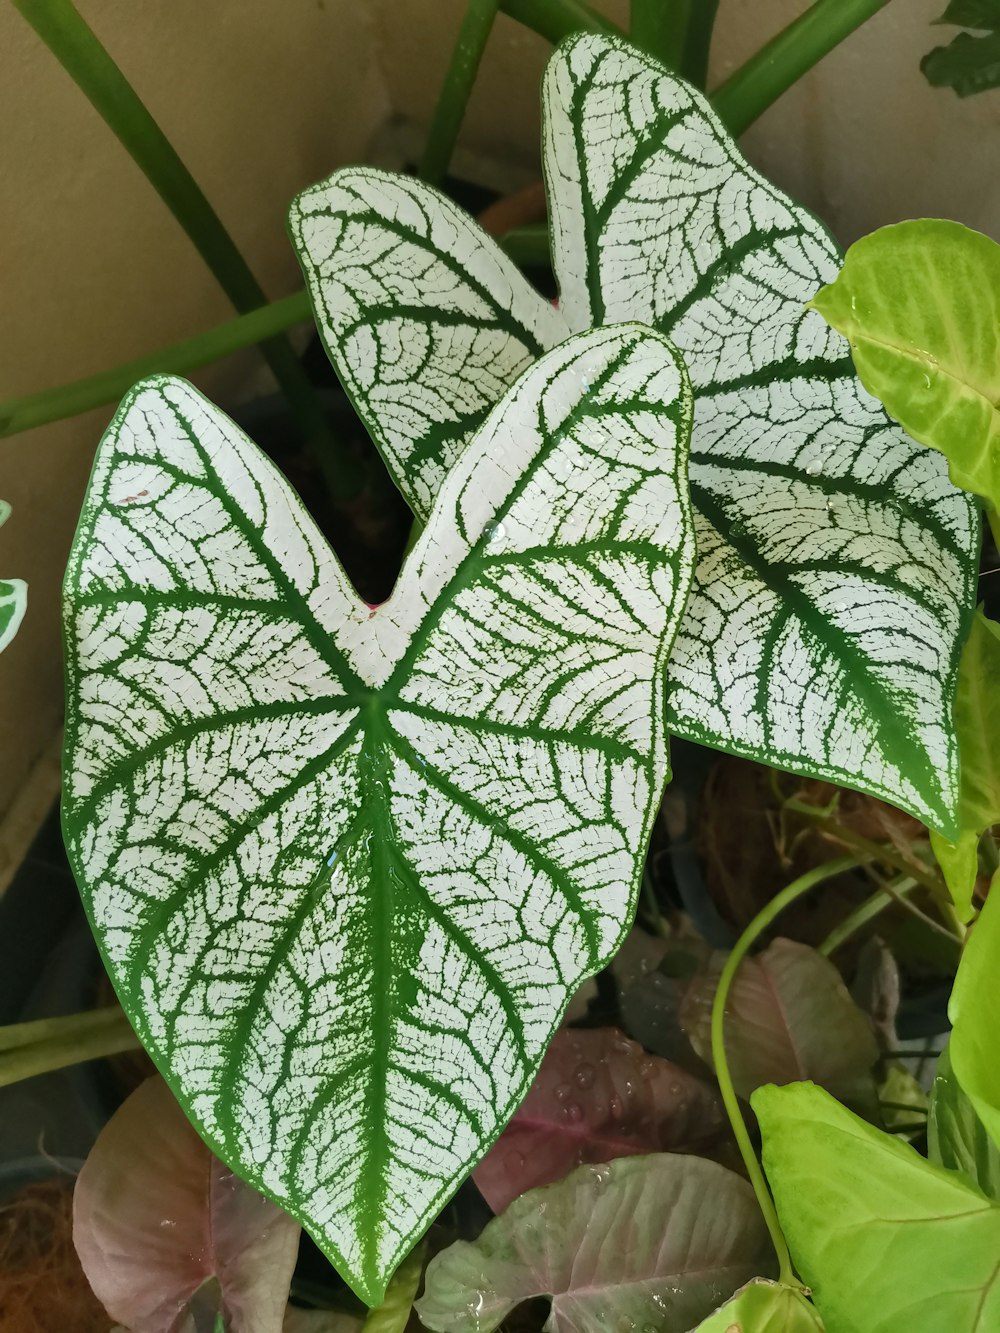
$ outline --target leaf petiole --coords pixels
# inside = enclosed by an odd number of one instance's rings
[[[725,1053],[724,1023],[729,992],[738,968],[756,941],[786,907],[814,887],[871,859],[871,853],[843,856],[806,872],[777,894],[754,918],[742,933],[723,967],[713,1003],[711,1025],[711,1042],[713,1062],[723,1101],[749,1177],[774,1246],[779,1263],[779,1282],[803,1290],[794,1273],[788,1248],[764,1174],[753,1147],[738,1100]]]

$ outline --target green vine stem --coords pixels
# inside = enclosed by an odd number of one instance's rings
[[[445,78],[438,98],[419,169],[420,176],[430,184],[439,185],[447,173],[482,58],[499,9],[500,0],[469,0]]]
[[[714,92],[712,100],[717,112],[734,137],[740,135],[793,84],[841,42],[887,4],[890,0],[817,0],[814,4],[764,46]]]
[[[14,4],[112,130],[180,224],[237,310],[244,313],[264,305],[266,296],[214,209],[130,83],[70,0],[13,0]],[[272,338],[260,347],[292,410],[306,441],[315,449],[335,500],[353,499],[362,483],[361,471],[350,457],[336,455],[333,437],[312,386],[286,338]]]
[[[622,36],[622,31],[610,20],[594,11],[579,0],[501,0],[500,7],[505,14],[541,35],[552,43],[557,43],[565,37],[577,32],[586,31]]]
[[[74,382],[0,403],[0,439],[117,401],[138,380],[156,373],[185,374],[242,348],[256,344],[278,332],[313,319],[307,293],[303,290],[159,351]]]
[[[140,1044],[122,1010],[117,1005],[65,1017],[47,1018],[0,1028],[0,1088],[37,1075],[86,1061],[140,1048]]]
[[[902,876],[890,884],[880,888],[833,928],[818,948],[818,952],[827,957],[839,948],[861,928],[876,918],[893,903],[905,900],[906,896],[918,887],[917,880]]]
[[[724,1022],[729,991],[739,966],[756,941],[784,909],[812,888],[871,859],[870,855],[849,855],[830,861],[803,874],[782,890],[758,913],[742,933],[725,963],[714,998],[711,1021],[711,1042],[713,1062],[723,1101],[745,1165],[779,1261],[779,1282],[802,1289],[795,1276],[788,1248],[762,1168],[756,1156],[736,1094],[725,1053]]]

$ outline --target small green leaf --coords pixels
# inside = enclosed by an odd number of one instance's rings
[[[880,1053],[870,1022],[851,998],[837,969],[814,949],[789,939],[777,939],[761,954],[745,959],[735,975],[726,1008],[725,1039],[731,1076],[738,1095],[747,1098],[761,1084],[811,1079],[842,1099],[869,1106],[874,1102],[874,1083],[871,1071]],[[713,954],[706,971],[688,985],[680,1011],[680,1022],[698,1055],[711,1066],[711,1012],[725,954]]]
[[[0,652],[8,645],[18,630],[26,609],[27,601],[27,587],[21,580],[0,580]],[[10,505],[0,499],[0,527],[10,515]]]
[[[756,1279],[736,1293],[730,1301],[697,1327],[694,1333],[823,1333],[824,1326],[818,1312],[801,1291],[781,1284],[761,1279]]]
[[[812,1291],[817,1306],[830,1331],[843,1333],[913,1333],[917,1330],[985,1331],[1000,1327],[1000,1210],[958,1174],[929,1163],[906,1144],[859,1119],[822,1090],[810,1084],[760,1088],[751,1099],[762,1131],[764,1165],[796,1268]]]
[[[544,1327],[551,1333],[608,1333],[608,1329],[655,1329],[670,1333],[684,1333],[711,1312],[737,1288],[759,1272],[766,1252],[766,1232],[750,1186],[734,1173],[708,1160],[677,1153],[618,1159],[604,1166],[581,1166],[560,1182],[525,1193],[489,1224],[475,1243],[456,1242],[428,1264],[424,1294],[415,1307],[423,1325],[441,1333],[492,1333],[518,1303],[545,1294],[552,1298],[551,1314]]]
[[[978,873],[979,834],[1000,820],[1000,625],[987,619],[981,609],[975,614],[961,662],[955,708],[955,721],[959,747],[960,767],[958,817],[961,834],[955,845],[932,833],[931,843],[963,921],[973,916],[973,891]]]
[[[615,953],[633,915],[645,849],[668,769],[662,674],[690,583],[694,552],[686,473],[691,396],[678,354],[654,331],[621,325],[568,341],[533,365],[486,421],[449,474],[389,601],[374,611],[360,599],[288,484],[233,423],[182,381],[161,377],[135,387],[99,447],[65,582],[68,697],[63,819],[68,851],[105,960],[127,1015],[204,1138],[236,1171],[302,1221],[365,1302],[379,1305],[389,1276],[520,1104],[572,994]]]
[[[1000,245],[978,232],[947,220],[918,220],[885,227],[858,241],[849,250],[838,278],[818,293],[811,305],[848,338],[860,379],[911,436],[946,455],[954,484],[984,497],[994,510],[1000,500]]]
[[[934,20],[938,24],[947,24],[974,29],[985,30],[1000,28],[1000,0],[951,0],[940,19]]]
[[[998,963],[1000,956],[1000,892],[991,892],[967,939],[949,1005],[949,1014],[953,1027],[949,1047],[951,1067],[994,1143],[1000,1146],[1000,1026],[997,1021]]]
[[[949,1169],[960,1171],[988,1197],[1000,1202],[1000,1148],[991,1140],[971,1101],[955,1077],[947,1048],[939,1059],[931,1094],[928,1125],[928,1152],[930,1160]]]
[[[991,31],[987,35],[975,37],[968,33],[959,33],[949,45],[936,47],[922,59],[920,67],[928,82],[934,86],[950,87],[962,98],[1000,87],[1000,31]]]

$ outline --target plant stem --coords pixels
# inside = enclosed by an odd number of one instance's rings
[[[828,862],[805,873],[777,894],[754,918],[739,937],[723,968],[714,998],[711,1022],[711,1041],[713,1061],[723,1101],[749,1177],[759,1204],[779,1261],[779,1281],[789,1286],[801,1286],[796,1281],[787,1245],[763,1171],[755,1153],[739,1104],[725,1054],[724,1024],[728,995],[739,966],[757,939],[786,907],[815,886],[863,863],[869,856],[850,855]]]
[[[499,244],[514,263],[521,267],[543,267],[552,264],[549,229],[545,223],[538,223],[513,228],[499,238]]]
[[[437,185],[443,180],[447,172],[486,45],[498,12],[500,0],[469,0],[445,78],[438,98],[419,169],[420,176],[427,182]]]
[[[140,1043],[119,1006],[111,1007],[63,1017],[43,1019],[0,1028],[0,1088],[34,1076],[93,1059],[139,1048]]]
[[[879,889],[845,918],[842,922],[833,929],[819,946],[818,952],[827,957],[844,943],[862,927],[882,913],[889,905],[908,894],[918,887],[917,881],[908,877],[902,877],[893,884]]]
[[[688,27],[688,34],[681,71],[684,77],[701,90],[706,89],[707,83],[710,51],[719,0],[696,0]]]
[[[817,0],[813,5],[765,45],[715,91],[712,100],[718,114],[733,135],[740,135],[793,84],[837,45],[887,4],[890,0]]]
[[[585,31],[623,36],[620,29],[610,20],[592,10],[580,0],[501,0],[500,8],[505,14],[554,43],[576,32]]]
[[[307,293],[303,290],[176,344],[81,380],[0,403],[0,439],[116,401],[138,380],[157,373],[185,374],[242,348],[259,342],[276,332],[311,320],[311,310]]]
[[[631,0],[629,37],[633,43],[675,72],[682,73],[686,45],[693,12],[700,0]]]
[[[266,296],[214,209],[134,89],[70,0],[13,0],[14,4],[111,129],[176,218],[237,310],[245,313],[266,303]],[[261,349],[298,422],[306,441],[321,454],[333,454],[334,441],[316,395],[288,340],[272,337]],[[349,499],[360,489],[360,473],[349,459],[330,461],[324,469],[336,489],[335,499]]]

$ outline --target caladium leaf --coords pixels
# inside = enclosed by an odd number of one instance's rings
[[[812,1080],[844,1100],[865,1104],[873,1100],[874,1086],[871,1070],[880,1052],[869,1020],[851,998],[837,969],[813,948],[791,940],[777,938],[762,954],[746,958],[735,975],[726,1008],[725,1031],[727,1056],[735,1089],[745,1099],[761,1084]],[[687,986],[680,1012],[680,1021],[698,1055],[711,1063],[711,1011],[725,956],[715,952],[704,972]]]
[[[474,1182],[496,1214],[526,1190],[559,1180],[577,1165],[666,1150],[685,1152],[716,1139],[727,1120],[717,1090],[674,1064],[647,1054],[637,1042],[629,1041],[619,1029],[607,1028],[587,1030],[560,1030],[550,1044],[533,1085],[504,1132],[473,1173]]]
[[[940,462],[897,430],[857,382],[846,343],[803,305],[839,268],[839,250],[822,225],[748,167],[704,97],[620,41],[587,35],[563,45],[550,63],[545,80],[545,160],[561,307],[571,328],[635,319],[669,333],[686,358],[696,401],[690,472],[700,563],[668,674],[670,730],[683,737],[880,795],[946,832],[952,827],[957,765],[949,724],[961,636],[971,610],[978,522],[967,499],[953,491]]]
[[[655,1328],[663,1333],[685,1333],[760,1270],[767,1251],[762,1218],[745,1180],[713,1162],[678,1153],[619,1159],[605,1166],[580,1166],[561,1182],[525,1193],[485,1227],[476,1243],[457,1242],[429,1262],[424,1293],[415,1307],[423,1325],[441,1333],[492,1333],[518,1303],[540,1295],[552,1296],[551,1312],[544,1326],[548,1333],[605,1333],[609,1329]]]
[[[756,1279],[744,1287],[725,1305],[698,1326],[694,1333],[823,1333],[824,1326],[818,1312],[801,1291],[779,1283]]]
[[[20,580],[0,580],[0,652],[8,645],[18,630],[26,608],[27,600],[27,586]],[[10,515],[10,506],[0,499],[0,527]]]
[[[349,168],[296,197],[288,217],[292,239],[302,262],[320,333],[349,393],[416,516],[425,522],[445,476],[497,401],[527,366],[570,334],[559,312],[539,297],[507,257],[468,215],[436,190],[401,175],[368,168]]]
[[[133,1333],[172,1333],[205,1283],[215,1283],[214,1305],[202,1313],[219,1313],[232,1333],[281,1333],[299,1242],[299,1226],[272,1203],[235,1177],[200,1139],[161,1078],[148,1079],[123,1104],[101,1132],[77,1179],[74,1195],[74,1243],[90,1285],[111,1316]]]
[[[235,426],[182,381],[156,378],[131,392],[102,442],[67,572],[65,599],[69,669],[64,825],[69,853],[109,970],[131,1022],[203,1135],[222,1159],[302,1221],[363,1300],[378,1305],[390,1273],[517,1107],[574,989],[613,954],[632,915],[645,845],[668,768],[661,676],[689,583],[694,547],[684,472],[691,403],[682,366],[668,343],[650,331],[624,326],[571,340],[533,366],[497,408],[452,471],[390,600],[374,611],[361,601],[286,483]]]
[[[927,1134],[929,1160],[949,1169],[960,1171],[989,1198],[1000,1202],[1000,1148],[990,1138],[971,1101],[956,1078],[946,1049],[939,1058],[930,1097]]]
[[[640,53],[610,37],[583,35],[557,49],[545,80],[545,163],[561,309],[558,319],[538,297],[534,306],[489,242],[428,187],[377,173],[340,172],[302,197],[293,209],[292,228],[329,351],[416,512],[483,410],[486,390],[498,395],[536,339],[544,345],[571,329],[635,319],[669,331],[690,365],[697,400],[691,475],[699,541],[699,569],[668,673],[671,730],[680,736],[884,797],[953,837],[956,759],[949,721],[960,643],[971,607],[978,520],[968,499],[954,493],[943,466],[899,431],[857,382],[846,343],[803,305],[839,268],[838,250],[822,226],[748,167],[703,97]],[[381,335],[369,338],[357,321],[375,315]],[[493,366],[468,389],[470,366]],[[389,316],[390,299],[401,303],[399,322]],[[413,380],[403,387],[397,365]]]
[[[796,1269],[809,1285],[819,1311],[833,1333],[912,1333],[916,1330],[949,1329],[981,1333],[1000,1326],[1000,1209],[958,1174],[929,1163],[910,1146],[860,1120],[822,1090],[808,1084],[760,1088],[751,1100],[763,1134],[763,1162]]]

